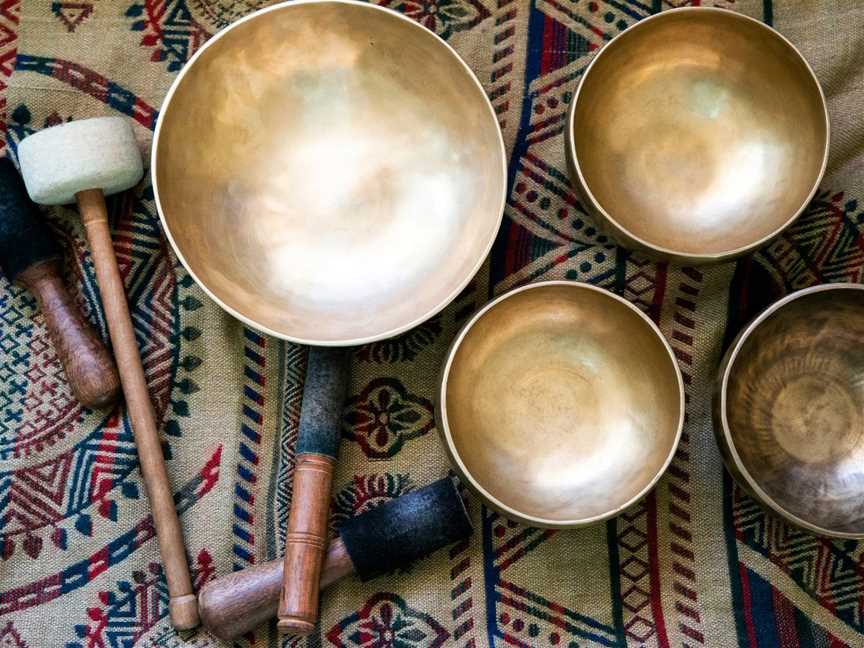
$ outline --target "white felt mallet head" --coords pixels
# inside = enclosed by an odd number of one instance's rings
[[[142,158],[131,126],[127,119],[120,117],[103,117],[70,122],[45,129],[23,139],[18,146],[18,156],[22,175],[31,199],[38,204],[55,205],[74,203],[79,192],[98,188],[106,196],[134,187],[143,177]]]

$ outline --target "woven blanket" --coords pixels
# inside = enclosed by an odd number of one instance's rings
[[[802,50],[825,87],[832,120],[832,154],[825,181],[806,213],[781,237],[739,262],[691,268],[649,260],[612,245],[584,212],[568,180],[563,154],[565,115],[580,76],[596,50],[632,23],[682,2],[654,0],[376,0],[427,26],[453,45],[478,75],[498,114],[509,156],[509,192],[503,225],[489,260],[467,290],[444,312],[404,335],[357,350],[331,509],[334,529],[344,519],[447,474],[449,466],[436,434],[432,402],[438,366],[457,327],[492,296],[530,281],[565,278],[599,284],[633,301],[657,322],[675,350],[686,384],[688,414],[681,445],[665,477],[643,501],[606,523],[567,532],[529,528],[508,521],[469,497],[475,532],[471,540],[444,550],[408,569],[364,584],[350,577],[324,592],[319,626],[311,639],[280,639],[271,623],[237,643],[244,646],[332,646],[376,648],[523,646],[759,647],[864,646],[864,544],[813,537],[774,518],[736,487],[724,469],[713,439],[710,415],[711,385],[724,344],[759,309],[791,290],[821,282],[862,280],[864,215],[856,200],[864,195],[864,7],[854,0],[728,0],[714,3],[772,24]],[[0,647],[221,646],[203,629],[188,637],[177,636],[167,620],[167,594],[128,420],[122,411],[84,411],[71,397],[32,295],[4,281],[0,286]],[[197,587],[215,576],[280,556],[289,506],[293,455],[307,350],[263,335],[223,313],[179,266],[160,229],[148,180],[133,192],[111,201],[114,240],[155,405]],[[5,145],[13,158],[20,138],[64,119],[125,114],[147,148],[162,100],[175,74],[211,34],[257,7],[255,0],[1,0],[0,5],[0,77],[5,95]],[[64,273],[81,308],[107,341],[107,332],[80,220],[73,211],[57,207],[45,215],[66,250]]]

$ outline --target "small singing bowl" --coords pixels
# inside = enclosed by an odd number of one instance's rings
[[[729,471],[750,494],[788,521],[817,533],[841,538],[864,538],[864,286],[853,284],[820,285],[793,293],[769,307],[740,333],[727,352],[721,368],[714,400],[715,436]]]
[[[565,281],[549,281],[518,288],[493,300],[472,317],[455,338],[442,371],[437,402],[438,426],[453,466],[462,479],[485,502],[505,516],[533,526],[563,528],[586,525],[612,517],[644,496],[655,484],[671,461],[681,433],[685,409],[682,378],[670,347],[652,320],[626,300],[593,285]]]
[[[622,245],[645,251],[651,256],[692,264],[719,261],[739,256],[763,244],[793,222],[813,197],[825,170],[828,155],[829,121],[824,94],[811,68],[795,47],[775,30],[744,15],[715,8],[686,8],[666,11],[635,24],[608,43],[587,67],[570,108],[566,137],[566,152],[571,175],[587,209]]]

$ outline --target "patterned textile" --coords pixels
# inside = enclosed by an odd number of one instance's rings
[[[864,214],[856,200],[863,195],[864,7],[853,0],[724,0],[715,3],[773,24],[802,49],[825,86],[832,118],[832,156],[824,184],[805,215],[782,237],[737,263],[695,269],[651,261],[613,246],[584,212],[566,177],[562,129],[575,87],[594,51],[627,26],[652,13],[694,0],[377,0],[434,30],[454,46],[478,74],[499,116],[509,155],[509,194],[504,223],[489,260],[472,284],[442,314],[396,339],[369,345],[357,351],[333,500],[333,523],[448,473],[448,464],[435,433],[431,402],[439,363],[458,325],[493,295],[533,280],[569,278],[605,286],[641,306],[659,325],[674,347],[686,382],[688,417],[680,448],[667,474],[645,500],[605,524],[563,533],[514,525],[470,499],[476,531],[472,539],[402,572],[364,584],[350,578],[325,591],[319,630],[312,638],[282,644],[373,648],[521,646],[759,647],[864,646],[864,544],[810,536],[766,514],[725,474],[713,439],[709,411],[711,382],[724,344],[751,314],[785,292],[822,281],[860,281],[864,264]],[[31,295],[3,282],[0,293],[0,647],[220,646],[205,631],[179,638],[167,622],[166,592],[128,421],[123,415],[85,411],[72,400]],[[197,584],[280,554],[290,502],[290,476],[307,352],[249,329],[219,310],[178,264],[160,230],[148,182],[131,195],[113,200],[114,238],[151,387]],[[0,0],[0,68],[9,154],[24,135],[64,119],[127,114],[147,147],[161,102],[174,75],[212,33],[257,7],[255,0]],[[76,214],[55,208],[47,218],[67,251],[65,273],[82,308],[107,339],[90,260]],[[273,624],[238,642],[241,646],[280,646]]]

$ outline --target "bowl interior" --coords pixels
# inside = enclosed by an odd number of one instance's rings
[[[821,89],[804,60],[783,38],[766,26],[729,11],[701,9],[667,12],[630,28],[602,49],[580,86],[572,122],[575,162],[590,193],[609,218],[632,237],[660,251],[687,256],[722,256],[756,244],[785,226],[808,201],[821,176],[827,152],[827,121]]]
[[[409,20],[371,5],[334,2],[284,5],[257,14],[217,35],[183,71],[163,109],[155,143],[154,177],[161,214],[177,251],[197,280],[229,310],[276,335],[309,342],[347,344],[390,335],[425,319],[459,292],[485,257],[500,222],[506,176],[503,147],[496,119],[478,82],[457,55],[433,34]]]
[[[607,292],[577,284],[545,284],[512,294],[478,317],[459,342],[445,378],[443,399],[451,448],[469,480],[502,508],[525,520],[550,525],[576,525],[609,516],[644,494],[665,466],[677,443],[683,405],[677,368],[665,343],[642,315]]]
[[[725,405],[730,440],[750,479],[783,509],[806,522],[831,532],[864,534],[864,289],[834,289],[804,295],[782,306],[752,330],[739,349],[728,372]]]

